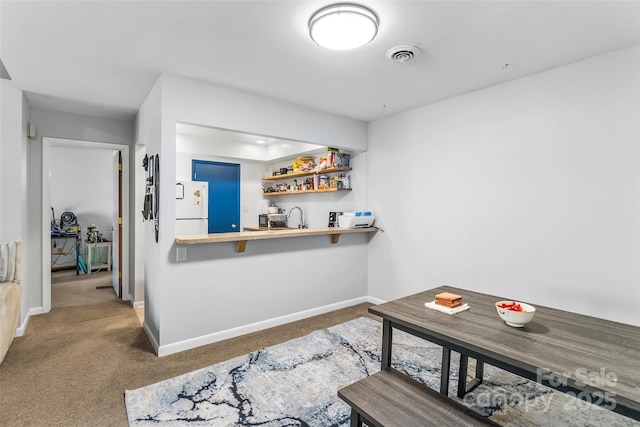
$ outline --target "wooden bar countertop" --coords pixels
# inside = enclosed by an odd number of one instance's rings
[[[338,243],[340,234],[358,233],[375,232],[379,229],[375,227],[357,228],[326,227],[324,228],[308,228],[304,229],[294,228],[285,228],[271,229],[255,227],[245,227],[242,232],[190,235],[176,236],[175,241],[177,245],[205,244],[223,242],[236,242],[236,252],[243,252],[246,246],[246,242],[251,240],[274,239],[312,236],[323,235],[331,235],[331,240],[333,244]]]

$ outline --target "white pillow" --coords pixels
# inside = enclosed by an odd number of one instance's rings
[[[9,259],[9,248],[8,243],[2,243],[0,246],[0,282],[5,282],[7,278],[8,267]]]
[[[8,242],[8,255],[7,270],[6,277],[5,281],[10,282],[14,281],[15,266],[16,246],[15,241],[10,241],[12,242]]]
[[[13,280],[12,282],[21,283],[22,271],[22,243],[20,239],[15,241],[15,248],[16,252],[15,259],[15,270]]]

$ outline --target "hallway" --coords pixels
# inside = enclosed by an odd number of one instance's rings
[[[112,272],[108,271],[102,271],[88,275],[84,274],[76,275],[75,270],[58,270],[51,273],[51,306],[52,310],[65,307],[91,305],[97,303],[109,302],[117,298],[112,287]]]

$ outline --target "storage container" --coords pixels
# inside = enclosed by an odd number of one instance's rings
[[[357,216],[353,215],[347,215],[348,213],[346,212],[338,217],[338,223],[339,227],[344,228],[360,228],[371,227],[375,220],[375,216],[371,215],[363,216],[364,215]]]

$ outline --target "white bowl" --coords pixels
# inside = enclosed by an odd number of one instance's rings
[[[497,311],[499,315],[506,324],[513,327],[522,327],[526,324],[531,321],[535,313],[535,307],[525,303],[514,301],[505,300],[496,302],[495,305]],[[522,311],[517,311],[512,309],[500,307],[504,304],[512,305],[517,304],[522,308]]]

